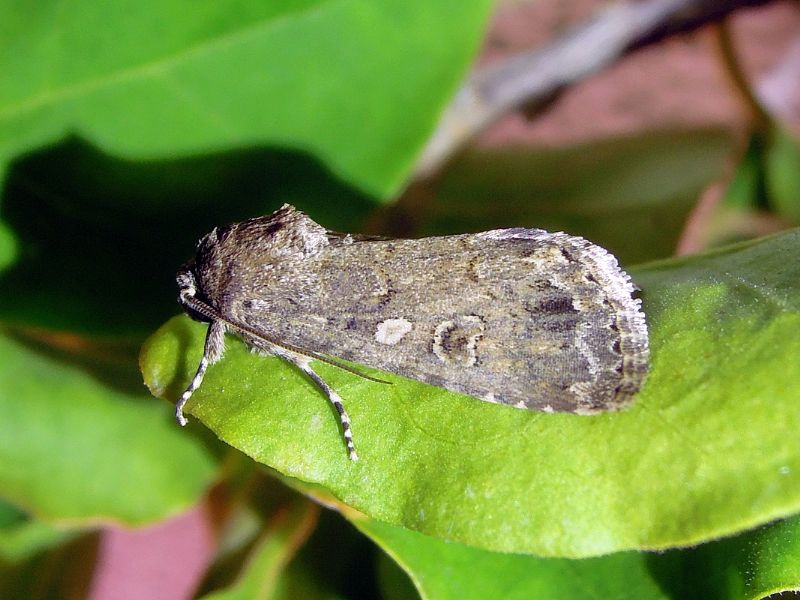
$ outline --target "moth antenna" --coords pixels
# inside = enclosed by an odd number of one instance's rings
[[[331,357],[325,356],[313,351],[308,351],[266,335],[243,323],[233,321],[223,317],[213,308],[195,297],[191,296],[183,299],[183,303],[196,312],[208,318],[214,322],[224,323],[228,329],[233,330],[276,347],[282,348],[295,354],[318,360],[367,380],[384,384],[392,384],[392,382],[368,375]]]
[[[333,358],[322,355],[312,351],[305,352],[301,350],[288,347],[289,350],[299,353],[319,361],[330,365],[369,381],[385,384],[392,385],[393,382],[368,375]]]
[[[221,357],[224,351],[224,341],[225,325],[219,321],[214,321],[209,325],[204,346],[204,353],[200,360],[197,370],[192,380],[177,402],[175,414],[177,422],[184,427],[188,422],[183,413],[183,408],[194,392],[201,384],[208,366],[218,361]]]

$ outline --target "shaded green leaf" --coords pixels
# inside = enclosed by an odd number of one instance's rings
[[[309,572],[307,566],[293,561],[281,575],[277,583],[274,598],[278,600],[344,600],[348,597],[340,595],[336,591],[324,588],[322,583],[314,578],[314,574]]]
[[[348,462],[334,411],[309,381],[277,359],[252,356],[242,344],[231,339],[225,360],[209,369],[205,381],[188,406],[188,412],[209,426],[221,439],[284,474],[324,486],[344,502],[377,519],[439,537],[490,549],[553,556],[588,556],[635,548],[661,548],[690,544],[733,533],[800,510],[800,447],[793,441],[800,426],[800,364],[787,358],[800,354],[800,266],[800,230],[688,259],[662,262],[635,271],[635,280],[641,285],[652,338],[652,374],[634,406],[623,412],[590,417],[538,413],[489,404],[394,376],[392,387],[370,382],[324,365],[319,369],[347,403],[362,461]],[[201,355],[205,326],[180,316],[165,324],[144,347],[140,363],[152,393],[174,401],[191,378]]]
[[[410,576],[422,598],[431,600],[500,598],[511,599],[541,598],[574,600],[604,598],[730,600],[753,600],[781,592],[800,589],[800,518],[796,517],[751,531],[732,538],[685,550],[674,550],[661,554],[627,552],[581,560],[534,557],[529,555],[495,553],[454,543],[449,543],[398,527],[361,517],[351,516],[352,522],[393,558]]]
[[[320,488],[304,483],[300,487],[297,482],[253,462],[237,452],[233,462],[238,463],[236,479],[240,479],[239,484],[216,486],[212,497],[219,501],[223,498],[228,498],[227,506],[234,509],[224,526],[214,562],[199,589],[198,596],[233,587],[235,580],[252,576],[243,574],[257,546],[256,541],[264,538],[264,531],[274,528],[276,520],[311,498],[324,506],[335,502]],[[300,548],[289,564],[283,567],[268,587],[274,598],[299,599],[369,598],[376,597],[377,585],[371,566],[379,550],[336,511],[322,510],[309,538]],[[235,492],[236,488],[247,493],[246,499]]]
[[[320,158],[345,179],[382,196],[398,188],[476,50],[490,4],[487,0],[429,2],[398,0],[294,0],[287,2],[222,1],[199,5],[191,0],[103,3],[81,0],[67,8],[56,2],[37,3],[35,11],[27,4],[5,0],[0,11],[5,20],[0,40],[0,157],[8,158],[55,141],[72,131],[111,153],[132,158],[159,158],[267,144],[302,150]]]
[[[721,204],[726,207],[744,212],[764,208],[766,203],[764,184],[763,164],[766,142],[763,133],[755,132],[747,142],[747,146],[728,182]]]
[[[378,559],[378,572],[382,596],[386,600],[415,600],[421,596],[412,581],[404,570],[386,553],[381,553]]]
[[[194,502],[210,482],[216,471],[215,461],[196,438],[176,429],[165,406],[150,401],[144,396],[105,384],[80,365],[59,360],[19,340],[0,335],[0,470],[0,495],[39,517],[48,520],[87,521],[110,520],[133,524],[156,520],[178,512]]]
[[[739,159],[719,203],[706,203],[705,209],[696,214],[697,220],[693,228],[693,235],[696,240],[695,247],[709,248],[751,239],[786,229],[790,223],[800,223],[800,179],[797,174],[800,170],[800,147],[797,140],[787,131],[776,126],[765,130],[753,131],[748,140],[746,150]]]
[[[356,518],[351,521],[395,560],[410,577],[421,597],[426,600],[462,600],[496,598],[507,600],[525,600],[533,598],[546,598],[550,600],[592,600],[600,598],[613,598],[647,600],[665,600],[669,598],[649,571],[647,554],[629,552],[603,557],[578,560],[534,557],[529,555],[496,553],[455,543],[450,543],[395,526],[364,518]]]
[[[776,129],[766,152],[765,163],[766,186],[769,193],[770,204],[774,207],[779,214],[794,223],[800,223],[800,140],[785,129]]]
[[[8,225],[0,221],[0,272],[1,272],[16,261],[18,251],[16,238]]]
[[[18,161],[10,171],[3,191],[2,216],[6,224],[0,224],[0,262],[3,258],[4,235],[8,234],[7,270],[0,274],[0,323],[56,331],[69,331],[97,337],[141,340],[172,313],[177,312],[175,272],[190,257],[197,240],[215,226],[270,212],[286,201],[324,215],[331,226],[357,226],[374,204],[365,196],[338,181],[312,160],[291,153],[254,150],[183,159],[138,163],[112,158],[73,140]]]
[[[800,517],[794,516],[730,538],[706,544],[684,551],[671,551],[662,557],[656,556],[651,557],[651,566],[673,598],[695,598],[702,600],[709,598],[755,600],[786,591],[800,591]],[[680,577],[662,568],[668,558],[680,564]]]
[[[276,598],[291,600],[329,600],[351,598],[378,598],[378,587],[373,566],[376,557],[380,552],[370,541],[347,522],[338,512],[323,509],[318,525],[310,538],[284,572],[279,582]]]
[[[427,223],[423,230],[425,234],[476,231],[498,227],[527,226],[582,235],[607,248],[627,264],[672,256],[688,216],[703,189],[720,176],[734,142],[729,133],[716,129],[680,132],[658,131],[635,137],[606,140],[565,148],[507,147],[469,151],[450,166],[437,189],[437,201],[425,207]]]
[[[48,523],[29,518],[20,510],[0,500],[0,564],[8,565],[21,562],[30,558],[35,555],[75,537],[81,531],[71,528],[58,528]]]
[[[71,530],[59,529],[45,522],[34,520],[27,521],[14,526],[0,529],[0,562],[13,563],[19,562],[42,551],[74,538],[78,534],[78,530]]]

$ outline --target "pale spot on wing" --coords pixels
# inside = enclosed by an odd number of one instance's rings
[[[378,324],[375,334],[376,341],[385,345],[395,345],[405,337],[412,329],[412,323],[403,318],[386,319]]]

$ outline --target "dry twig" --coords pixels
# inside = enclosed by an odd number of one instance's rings
[[[417,163],[415,178],[429,176],[478,133],[506,113],[524,106],[529,111],[541,111],[565,88],[605,68],[625,54],[674,34],[694,30],[710,22],[719,21],[737,8],[766,4],[769,0],[623,0],[609,6],[588,23],[570,32],[543,48],[514,56],[504,61],[476,71],[459,90],[444,114]]]

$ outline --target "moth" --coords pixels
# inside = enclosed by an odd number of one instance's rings
[[[353,371],[341,359],[411,378],[490,402],[526,409],[592,414],[623,408],[642,387],[649,364],[648,334],[640,300],[633,297],[635,287],[611,253],[579,237],[527,228],[498,229],[481,233],[417,239],[390,239],[331,232],[288,204],[273,214],[214,229],[199,241],[195,259],[178,271],[179,301],[190,317],[209,323],[203,355],[193,379],[176,404],[176,417],[181,426],[187,423],[182,411],[209,367],[223,356],[226,332],[237,335],[254,350],[279,357],[299,368],[316,384],[337,411],[350,459],[357,460],[350,421],[341,397],[311,368],[314,359]]]

